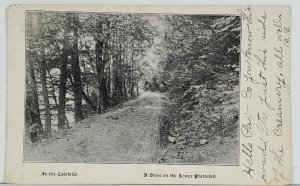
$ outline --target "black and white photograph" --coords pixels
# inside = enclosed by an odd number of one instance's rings
[[[231,15],[138,13],[39,11],[26,11],[25,42],[26,84],[24,110],[25,115],[23,157],[23,162],[74,163],[115,164],[188,164],[211,165],[238,165],[240,151],[239,132],[241,25],[241,15]]]

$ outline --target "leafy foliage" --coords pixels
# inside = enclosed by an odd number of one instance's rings
[[[40,126],[37,130],[43,133],[45,128],[49,129],[47,133],[51,133],[51,129],[65,129],[91,114],[104,112],[111,107],[115,106],[137,95],[139,83],[144,77],[146,73],[145,70],[146,63],[142,60],[146,53],[147,49],[153,45],[153,39],[156,33],[154,27],[149,22],[147,15],[129,14],[106,14],[84,13],[52,12],[27,12],[26,33],[27,37],[26,46],[27,75],[26,98],[27,103],[26,126],[28,132],[30,126]]]
[[[187,151],[191,147],[199,146],[199,142],[203,139],[214,140],[221,140],[228,137],[236,137],[238,128],[239,92],[239,70],[240,18],[233,16],[212,17],[182,16],[171,16],[166,18],[166,31],[164,43],[160,46],[167,49],[163,54],[164,59],[161,63],[163,69],[162,82],[165,82],[166,92],[168,96],[168,104],[165,104],[161,118],[160,138],[162,146],[167,147],[171,145],[168,136],[175,137],[177,150],[182,153]],[[176,157],[180,157],[179,152]]]

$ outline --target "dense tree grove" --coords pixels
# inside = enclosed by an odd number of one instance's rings
[[[158,131],[159,146],[164,149],[175,148],[177,152],[173,156],[180,159],[184,155],[186,162],[198,162],[200,157],[189,157],[189,152],[211,140],[217,141],[221,143],[228,138],[237,139],[239,108],[240,30],[240,17],[236,16],[171,15],[153,14],[119,14],[85,13],[30,12],[27,14],[26,35],[26,84],[26,135],[33,143],[39,140],[51,137],[55,131],[64,131],[93,114],[101,114],[114,107],[129,100],[138,97],[141,92],[148,91],[156,92],[163,96],[162,108],[160,112]],[[169,157],[165,157],[161,162],[167,162]]]
[[[138,60],[144,55],[146,50],[153,44],[154,28],[145,17],[136,15],[109,14],[91,14],[40,12],[31,12],[27,14],[27,37],[26,46],[27,75],[26,79],[27,83],[26,96],[26,127],[28,134],[32,141],[38,140],[41,136],[47,137],[51,136],[51,128],[68,129],[73,121],[77,123],[92,113],[104,113],[107,109],[138,95],[139,85],[139,81],[143,75]]]
[[[162,125],[160,129],[161,143],[162,146],[167,146],[170,141],[169,136],[175,137],[177,150],[181,153],[186,153],[188,147],[193,147],[198,146],[202,139],[222,139],[226,137],[236,137],[238,129],[239,101],[239,66],[240,44],[240,17],[202,17],[194,16],[166,16],[166,22],[164,40],[160,47],[164,49],[160,53],[163,58],[160,64],[163,69],[163,73],[161,73],[161,86],[167,93],[168,102],[165,103],[161,120]]]

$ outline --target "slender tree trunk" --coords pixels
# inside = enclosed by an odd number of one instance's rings
[[[107,85],[107,78],[105,73],[104,70],[109,60],[107,49],[108,49],[108,42],[106,39],[105,43],[101,38],[100,40],[101,36],[103,38],[102,28],[102,24],[98,22],[97,29],[100,33],[98,34],[98,38],[96,38],[95,52],[96,54],[96,68],[97,74],[98,90],[99,96],[98,94],[97,107],[97,113],[101,113],[107,109],[108,108],[109,100]]]
[[[103,47],[104,43],[102,41],[98,40],[99,41],[96,41],[95,51],[96,55],[96,70],[97,76],[98,92],[97,107],[97,113],[101,113],[103,111],[102,107],[103,103],[102,94],[101,95],[102,89],[101,90],[102,81],[103,77],[102,79],[103,74],[102,70],[103,66]]]
[[[72,49],[70,45],[69,44],[69,37],[67,37],[71,29],[72,29],[71,22],[69,15],[66,18],[66,23],[64,27],[64,33],[63,46],[62,53],[60,57],[60,69],[59,96],[59,100],[58,119],[58,128],[61,129],[65,129],[69,128],[68,119],[67,121],[66,112],[66,101],[67,85],[68,71],[69,55],[72,55]]]
[[[124,71],[125,60],[127,60],[127,53],[125,53],[125,57],[122,62],[122,85],[123,89],[122,87],[123,90],[124,100],[127,100],[128,95],[127,95],[126,80],[125,74]]]
[[[115,89],[114,91],[114,82],[113,80],[115,76],[114,77],[115,65],[115,61],[114,57],[115,55],[114,38],[115,37],[112,31],[112,25],[114,24],[109,24],[109,33],[108,46],[108,50],[109,66],[109,70],[107,78],[108,78],[109,96],[112,101]]]
[[[115,78],[114,74],[115,70],[115,62],[113,58],[112,54],[110,54],[110,62],[109,71],[110,69],[109,74],[109,78],[108,76],[109,80],[108,79],[109,83],[109,94],[112,99],[114,92],[114,83],[113,79]]]
[[[41,63],[40,61],[40,69],[41,81],[43,92],[43,96],[45,108],[45,129],[44,136],[47,138],[51,136],[51,119],[50,106],[48,92],[47,84],[46,73],[46,63],[45,59],[42,59]]]
[[[104,54],[103,56],[104,50],[104,42],[102,41],[103,35],[103,30],[102,26],[101,17],[99,17],[97,21],[97,23],[96,27],[98,32],[97,35],[95,47],[96,61],[96,72],[98,89],[97,102],[97,107],[96,111],[97,113],[101,113],[103,109],[102,108],[103,103],[102,100],[101,88],[102,80],[103,78],[101,77],[105,74],[102,73],[103,66],[103,62]]]
[[[113,78],[114,84],[114,91],[115,89],[114,97],[116,104],[120,103],[121,99],[123,98],[122,91],[122,80],[121,75],[122,77],[121,70],[121,63],[122,65],[121,61],[122,60],[121,57],[122,54],[120,49],[120,54],[115,56],[117,57],[116,58],[114,68],[115,69],[114,72],[114,80]]]
[[[117,82],[118,90],[120,95],[119,96],[120,99],[123,99],[124,95],[123,84],[123,67],[122,63],[124,56],[122,51],[121,53],[122,49],[122,45],[120,43],[119,49],[120,47],[120,53],[118,67],[118,84]]]
[[[134,95],[134,63],[133,65],[134,61],[134,53],[132,50],[131,63],[131,77],[130,92],[130,96],[133,97]]]
[[[73,88],[74,102],[75,122],[76,124],[79,120],[80,122],[83,118],[82,96],[82,89],[81,74],[79,60],[78,41],[79,34],[78,33],[79,20],[78,15],[72,14],[70,17],[71,21],[73,22],[72,27],[74,34],[74,39],[72,49],[72,56],[71,54],[72,62],[71,64],[72,68],[72,73],[74,80]]]
[[[32,142],[35,142],[39,136],[43,135],[43,127],[41,121],[40,114],[38,97],[37,86],[34,69],[32,61],[28,61],[28,75],[26,79],[28,88],[27,86],[26,103],[26,110],[27,118],[26,116],[27,126],[27,134]],[[35,125],[36,134],[37,135],[35,139],[32,138],[30,128]]]
[[[68,54],[66,48],[64,48],[61,56],[60,67],[60,72],[59,95],[59,99],[58,118],[58,127],[59,129],[63,129],[68,128],[68,126],[65,121],[66,121],[65,109],[66,103],[66,94],[67,88],[66,90],[67,74],[68,74],[67,70],[68,58]]]
[[[38,93],[37,84],[34,66],[34,61],[36,61],[37,57],[37,56],[33,57],[29,57],[27,52],[26,50],[27,61],[26,65],[27,69],[26,74],[26,125],[26,134],[29,138],[32,143],[34,143],[41,137],[42,137],[44,132],[43,127],[41,120],[39,105]],[[31,31],[27,33],[32,36],[41,36],[42,34],[42,22],[43,14],[39,13],[36,20],[36,24],[32,24],[27,28]],[[30,23],[33,23],[31,19],[27,20],[32,22]]]
[[[33,120],[32,118],[33,123],[37,123],[40,129],[41,133],[43,133],[43,129],[40,117],[39,103],[38,98],[37,86],[36,86],[37,84],[34,72],[33,65],[31,68],[31,74],[32,84],[33,82],[32,86],[33,102]]]

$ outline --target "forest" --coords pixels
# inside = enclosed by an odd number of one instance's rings
[[[148,14],[69,12],[56,12],[30,11],[26,17],[26,93],[25,116],[25,155],[27,160],[98,162],[110,161],[176,163],[237,163],[238,154],[239,98],[240,45],[241,26],[239,16],[229,15],[228,16]],[[73,159],[67,160],[65,156],[54,154],[63,149],[68,142],[75,146],[67,152],[74,152]],[[95,156],[96,148],[104,149],[113,147],[108,153],[102,152],[101,158]],[[118,151],[121,142],[126,144],[132,151]],[[155,154],[145,154],[147,145],[152,148]],[[228,159],[219,159],[230,147],[231,151],[227,153]],[[101,140],[108,140],[106,146],[100,146]],[[127,160],[118,156],[123,153],[127,153]],[[138,153],[140,158],[133,158]],[[137,142],[132,142],[134,138]]]

